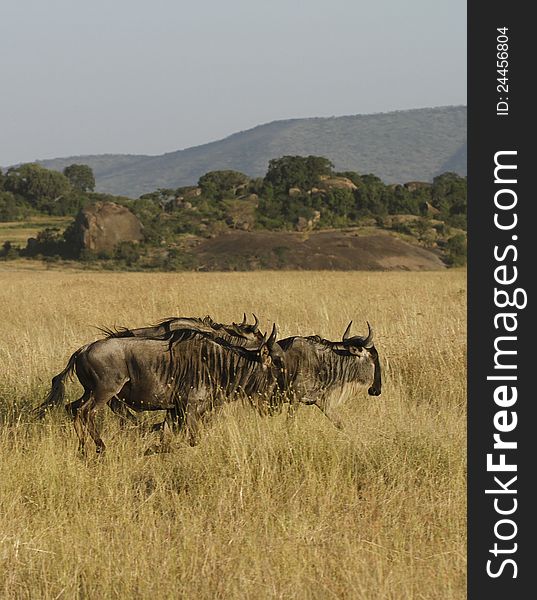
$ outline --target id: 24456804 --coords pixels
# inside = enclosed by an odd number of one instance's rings
[[[497,54],[497,83],[496,90],[498,94],[498,99],[496,108],[498,116],[506,116],[509,112],[508,96],[509,90],[509,80],[508,76],[509,58],[509,40],[507,27],[497,28],[496,44]]]

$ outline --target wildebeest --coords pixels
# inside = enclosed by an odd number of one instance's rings
[[[333,409],[343,395],[357,387],[367,386],[370,395],[379,395],[381,391],[381,370],[378,354],[373,343],[373,332],[369,324],[367,337],[350,336],[351,320],[340,341],[331,341],[316,335],[306,337],[294,336],[275,342],[275,327],[269,340],[258,331],[258,321],[254,314],[255,324],[247,325],[245,316],[241,324],[224,325],[216,323],[209,317],[202,319],[191,317],[168,319],[154,326],[132,330],[106,331],[107,338],[84,346],[73,354],[64,370],[53,378],[52,390],[43,404],[35,410],[42,414],[46,408],[63,400],[65,378],[75,371],[85,390],[81,398],[65,407],[74,416],[82,409],[75,422],[80,439],[87,426],[99,449],[102,442],[95,431],[92,413],[103,405],[103,398],[117,412],[133,419],[131,410],[167,410],[167,423],[178,429],[187,424],[191,443],[196,439],[197,417],[207,412],[207,406],[222,403],[226,397],[233,398],[240,389],[262,413],[289,402],[291,415],[299,403],[314,404],[340,429],[342,425],[333,414]],[[190,362],[195,344],[213,348],[211,363]],[[250,365],[246,371],[226,365],[223,355],[238,357]],[[115,373],[118,379],[107,380]],[[123,381],[118,390],[113,386]],[[250,366],[259,365],[252,371]]]
[[[194,330],[205,334],[213,339],[218,337],[235,345],[253,349],[257,348],[263,340],[263,335],[259,330],[259,320],[254,313],[254,324],[247,323],[246,313],[244,313],[242,323],[223,324],[216,322],[208,315],[203,318],[195,317],[173,317],[162,321],[156,325],[132,329],[124,328],[113,330],[101,328],[108,338],[137,337],[153,339],[169,339],[173,333],[182,330]],[[181,428],[182,420],[179,409],[175,407],[167,411],[166,421],[155,425],[152,429],[157,430],[163,428],[166,422],[175,429]],[[110,402],[110,407],[123,419],[135,422],[133,415],[126,407],[114,398]],[[78,401],[68,405],[67,409],[73,416],[79,406]],[[265,403],[257,409],[265,408]]]
[[[259,330],[257,318],[254,314],[254,324],[248,324],[244,313],[243,321],[239,323],[224,324],[215,322],[209,315],[203,318],[193,317],[174,317],[166,319],[155,325],[133,329],[121,328],[116,330],[100,328],[107,338],[126,338],[135,337],[162,340],[169,339],[177,330],[195,330],[214,338],[218,337],[235,345],[253,348],[258,347],[263,340],[263,335]],[[37,417],[42,418],[50,408],[63,403],[65,392],[64,381],[68,374],[72,373],[75,363],[79,357],[89,350],[95,342],[91,342],[76,350],[71,356],[64,370],[52,378],[51,390],[42,404],[35,408],[33,412]],[[120,416],[123,421],[136,421],[134,416],[118,398],[113,397],[109,404],[111,409]],[[67,405],[66,409],[73,417],[82,403],[81,399]],[[169,421],[177,424],[178,418],[175,409],[171,409],[168,414]]]
[[[95,423],[95,413],[115,397],[134,410],[168,410],[175,408],[180,411],[192,446],[197,442],[199,422],[209,410],[237,397],[271,396],[277,383],[278,369],[273,365],[271,353],[277,337],[275,324],[271,336],[265,336],[262,344],[254,350],[232,344],[221,338],[213,338],[200,331],[182,329],[173,333],[168,341],[134,337],[104,339],[95,342],[66,366],[68,372],[74,369],[84,389],[75,418],[74,426],[82,449],[88,432],[96,444],[97,452],[102,452],[105,447]]]
[[[350,336],[351,320],[340,341],[330,341],[317,336],[293,336],[280,340],[276,343],[283,350],[282,381],[279,387],[285,391],[284,401],[290,402],[291,414],[295,409],[297,403],[314,404],[331,420],[336,427],[342,428],[342,424],[333,414],[333,410],[342,396],[347,392],[352,392],[355,387],[368,386],[369,395],[377,396],[381,394],[381,370],[378,353],[373,343],[373,331],[368,322],[368,333],[366,337]]]

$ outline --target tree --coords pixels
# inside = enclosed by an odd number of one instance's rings
[[[75,190],[83,192],[94,191],[95,185],[95,179],[93,171],[88,165],[82,164],[72,164],[64,168],[63,173],[67,178]]]
[[[200,177],[198,184],[202,191],[203,195],[208,198],[220,200],[227,196],[234,196],[239,188],[243,187],[249,182],[249,178],[244,174],[240,172],[231,170],[216,170],[207,173]]]
[[[372,174],[366,174],[361,176],[361,184],[358,189],[354,193],[356,200],[356,208],[359,214],[376,216],[387,215],[388,196],[386,192],[386,187],[380,178]]]
[[[386,193],[388,209],[389,214],[413,214],[415,215],[420,214],[420,202],[408,189],[401,185],[397,185],[386,189]]]
[[[13,193],[9,192],[0,191],[0,221],[13,221],[20,220],[28,216],[31,211],[31,209],[27,202],[20,198],[16,197]]]
[[[41,202],[54,201],[59,199],[71,189],[70,181],[63,174],[56,171],[49,170],[37,164],[32,163],[28,163],[17,167],[13,167],[8,170],[5,176],[4,189],[22,197],[35,207]]]
[[[466,264],[467,258],[467,242],[465,234],[456,234],[456,235],[448,239],[446,248],[447,254],[447,264],[451,266],[462,266]]]
[[[466,214],[467,200],[467,182],[465,177],[462,177],[455,173],[447,172],[438,176],[433,179],[432,194],[432,204],[442,212],[444,216],[456,214]]]
[[[280,191],[288,192],[290,188],[295,187],[303,189],[309,189],[317,184],[321,176],[329,176],[333,174],[333,165],[330,160],[323,157],[313,156],[311,155],[307,157],[297,156],[284,156],[280,158],[270,160],[268,170],[264,181],[271,184],[276,189]]]

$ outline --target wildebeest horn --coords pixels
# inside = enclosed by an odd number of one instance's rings
[[[244,327],[246,324],[247,320],[246,313],[244,313],[243,316],[243,320],[241,324],[241,327]]]
[[[347,340],[350,336],[350,332],[352,324],[352,320],[351,320],[344,333],[342,338],[343,340]]]
[[[276,340],[277,334],[277,327],[275,323],[274,322],[271,334],[269,338],[266,343],[269,349],[271,349],[274,344]]]
[[[252,327],[252,331],[257,334],[259,321],[257,317],[253,312],[252,314],[254,318],[254,324]]]
[[[368,328],[368,335],[366,339],[365,339],[363,343],[363,347],[367,348],[371,348],[373,345],[373,331],[369,323],[370,322],[367,322]]]

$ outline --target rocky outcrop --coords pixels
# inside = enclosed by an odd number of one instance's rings
[[[357,187],[349,178],[343,177],[322,177],[319,183],[318,187],[325,190],[336,189],[345,189],[353,191],[357,189]]]
[[[431,188],[431,184],[427,182],[417,181],[411,181],[404,184],[404,187],[411,192],[413,192],[420,189],[427,189]]]
[[[139,242],[143,240],[143,226],[139,220],[127,207],[111,202],[97,202],[81,209],[75,220],[73,241],[80,250],[88,250],[96,252],[111,251],[121,242]]]

